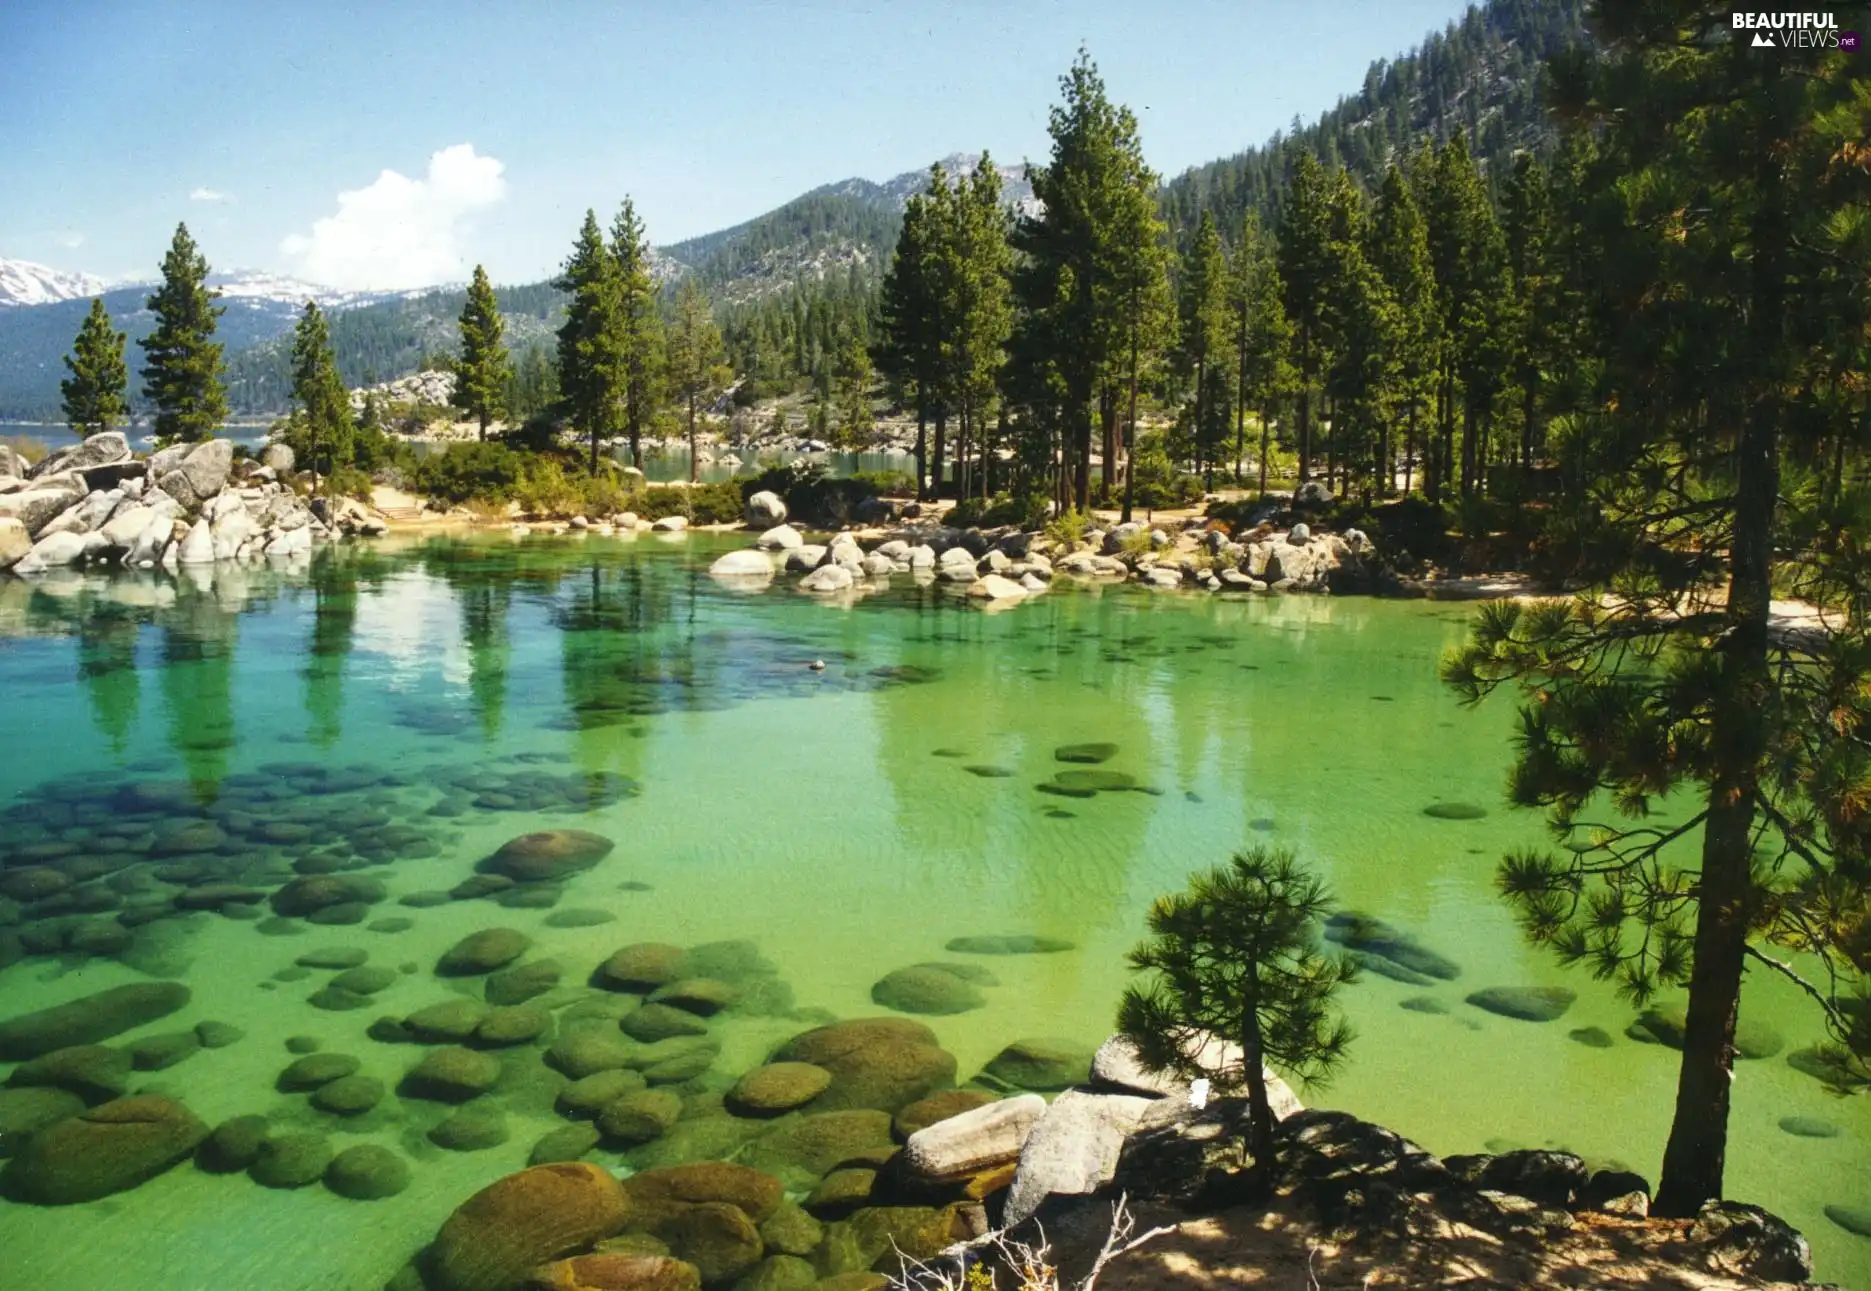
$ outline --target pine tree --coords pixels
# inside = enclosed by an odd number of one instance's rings
[[[1425,223],[1409,184],[1399,167],[1389,167],[1367,230],[1366,254],[1387,286],[1396,309],[1394,351],[1397,400],[1405,423],[1404,462],[1405,492],[1411,488],[1417,452],[1418,418],[1431,390],[1435,367],[1438,316],[1435,307],[1435,286]],[[1395,477],[1391,455],[1386,444],[1381,492],[1388,495]]]
[[[217,321],[223,310],[212,303],[220,295],[206,286],[209,268],[184,224],[179,224],[162,266],[163,281],[145,303],[156,316],[156,328],[138,344],[145,350],[144,395],[155,408],[154,430],[160,440],[193,442],[209,438],[226,420],[229,412],[223,382],[222,346],[214,342]]]
[[[1191,440],[1197,470],[1205,474],[1205,486],[1212,489],[1214,459],[1225,432],[1225,415],[1217,425],[1217,385],[1225,399],[1226,365],[1219,360],[1226,354],[1229,319],[1229,271],[1218,230],[1211,215],[1205,212],[1182,264],[1179,302],[1180,336],[1177,359],[1181,377],[1189,383]]]
[[[642,467],[641,434],[658,401],[663,359],[662,320],[657,308],[656,285],[649,266],[650,253],[643,223],[635,213],[633,200],[626,198],[612,226],[610,249],[616,265],[620,315],[618,332],[625,390],[624,426],[629,442],[633,466]]]
[[[616,259],[607,247],[594,211],[588,210],[575,247],[554,285],[568,295],[565,320],[558,332],[558,364],[561,406],[575,430],[583,432],[589,443],[589,469],[596,474],[600,442],[618,432],[627,384],[621,356],[622,300]]]
[[[72,354],[63,360],[71,376],[60,381],[63,412],[73,432],[83,436],[109,430],[115,422],[127,418],[128,409],[125,395],[128,379],[124,356],[125,334],[114,329],[101,298],[95,298],[75,340]]]
[[[1224,1088],[1246,1087],[1250,1108],[1249,1149],[1256,1167],[1264,1169],[1275,1157],[1274,1118],[1264,1073],[1272,1065],[1313,1083],[1326,1078],[1341,1063],[1353,1036],[1346,1022],[1333,1017],[1334,996],[1356,973],[1350,961],[1320,954],[1320,923],[1333,901],[1319,880],[1299,866],[1290,852],[1259,849],[1235,855],[1229,866],[1193,876],[1186,891],[1157,899],[1147,915],[1151,936],[1127,957],[1133,970],[1151,974],[1144,984],[1127,988],[1119,1008],[1118,1029],[1135,1044],[1148,1067],[1212,1079]],[[1242,1054],[1237,1066],[1213,1067],[1216,1037],[1235,1045]]]
[[[308,300],[295,327],[292,355],[294,414],[285,438],[305,467],[323,475],[329,488],[335,473],[352,464],[354,431],[348,395],[334,361],[328,325],[316,302]]]
[[[1051,160],[1028,173],[1041,211],[1020,221],[1014,242],[1022,260],[1015,282],[1026,333],[1014,346],[1031,368],[1020,378],[1024,387],[1052,392],[1031,410],[1057,413],[1062,472],[1060,498],[1082,510],[1089,506],[1093,405],[1103,384],[1121,381],[1129,369],[1141,369],[1145,351],[1163,338],[1144,331],[1153,296],[1162,290],[1163,249],[1156,205],[1156,177],[1143,160],[1135,116],[1109,102],[1103,82],[1084,50],[1061,81],[1064,102],[1050,112]]]
[[[1535,449],[1541,438],[1538,425],[1546,370],[1551,366],[1557,307],[1552,261],[1553,211],[1547,172],[1530,154],[1519,156],[1502,197],[1502,219],[1513,298],[1511,316],[1517,325],[1511,341],[1513,373],[1521,395],[1521,427],[1519,460],[1523,471],[1531,471]]]
[[[1823,444],[1863,438],[1863,379],[1839,364],[1841,338],[1863,334],[1871,259],[1864,169],[1839,163],[1865,137],[1868,109],[1849,55],[1797,61],[1758,57],[1730,38],[1726,10],[1652,2],[1594,5],[1603,51],[1556,66],[1554,84],[1568,118],[1595,136],[1578,174],[1586,235],[1576,257],[1592,407],[1578,453],[1583,504],[1565,511],[1582,557],[1571,573],[1590,588],[1575,600],[1488,606],[1443,675],[1468,700],[1510,684],[1523,694],[1510,794],[1519,805],[1545,807],[1564,849],[1505,857],[1499,879],[1530,937],[1643,1001],[1665,986],[1686,985],[1688,997],[1673,1118],[1652,1214],[1685,1218],[1722,1193],[1743,973],[1783,976],[1818,1005],[1837,1044],[1820,1056],[1842,1083],[1871,1082],[1871,1030],[1849,992],[1871,972],[1871,947],[1859,940],[1871,895],[1864,858],[1871,849],[1871,759],[1861,735],[1871,724],[1871,573],[1842,533],[1863,532],[1871,490],[1860,471],[1831,493],[1812,470]],[[1823,628],[1776,628],[1771,602],[1781,594],[1826,607]],[[1645,820],[1663,799],[1695,807],[1681,824]]]
[[[461,351],[453,366],[455,384],[452,396],[453,405],[478,422],[479,439],[485,442],[490,422],[507,418],[506,395],[512,372],[511,360],[503,340],[504,326],[492,288],[483,267],[477,264],[459,320]]]
[[[857,337],[850,334],[840,349],[835,367],[837,422],[833,432],[833,441],[841,447],[856,450],[867,446],[875,427],[870,392],[873,370],[869,354]]]
[[[685,278],[679,286],[667,338],[668,371],[671,390],[685,411],[690,458],[689,477],[692,484],[698,479],[697,411],[723,390],[730,375],[724,365],[725,351],[708,302],[692,278]]]
[[[939,397],[940,354],[936,328],[935,229],[928,196],[918,192],[907,199],[900,233],[881,287],[881,328],[871,357],[898,393],[914,404],[917,418],[916,454],[919,498],[927,497],[929,463],[927,427]]]
[[[1266,496],[1276,410],[1294,387],[1295,375],[1291,361],[1292,332],[1284,311],[1281,282],[1273,244],[1251,213],[1245,221],[1233,268],[1232,296],[1235,313],[1238,393],[1235,455],[1238,481],[1246,411],[1251,404],[1261,425],[1258,465],[1260,495]]]
[[[999,385],[1013,319],[1011,292],[1012,251],[1008,239],[1008,220],[1001,202],[1000,175],[985,150],[971,178],[957,180],[948,209],[955,224],[947,242],[953,259],[943,311],[950,372],[948,383],[960,418],[961,468],[958,497],[971,496],[970,445],[975,445],[980,468],[981,495],[986,495],[990,457],[985,445],[988,411]]]
[[[1298,404],[1297,423],[1298,478],[1302,483],[1312,478],[1312,397],[1321,373],[1330,285],[1337,267],[1333,256],[1329,181],[1326,172],[1309,153],[1300,152],[1295,159],[1277,232],[1278,262],[1283,288],[1283,308],[1293,327]]]

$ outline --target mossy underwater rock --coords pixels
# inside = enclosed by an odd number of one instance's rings
[[[658,1002],[649,1002],[624,1017],[620,1023],[621,1030],[633,1039],[647,1043],[682,1036],[699,1036],[708,1034],[709,1028],[706,1021],[689,1011]]]
[[[135,1187],[186,1159],[210,1133],[207,1126],[179,1102],[154,1094],[114,1100],[36,1131],[0,1173],[0,1194],[19,1202],[54,1205],[91,1201]]]
[[[684,952],[681,947],[663,943],[636,943],[620,949],[603,962],[594,973],[593,984],[613,990],[647,993],[676,980]]]
[[[644,1089],[647,1083],[641,1073],[633,1069],[620,1067],[597,1072],[573,1081],[558,1092],[557,1105],[562,1114],[568,1117],[594,1119],[608,1106],[624,1096]]]
[[[1433,803],[1425,807],[1422,814],[1437,819],[1457,821],[1469,821],[1483,818],[1488,815],[1487,809],[1475,804],[1451,801]]]
[[[1323,930],[1326,939],[1364,957],[1360,962],[1381,975],[1390,976],[1382,960],[1412,975],[1403,979],[1414,985],[1432,985],[1428,979],[1453,980],[1460,976],[1460,967],[1452,960],[1424,946],[1410,934],[1374,916],[1354,911],[1343,911],[1330,915]]]
[[[535,1270],[523,1285],[522,1291],[698,1291],[702,1284],[699,1271],[692,1264],[660,1254],[635,1254],[617,1251],[599,1251],[549,1263]]]
[[[831,1084],[833,1077],[830,1071],[811,1063],[781,1062],[764,1065],[743,1074],[726,1095],[727,1105],[737,1113],[756,1116],[770,1116],[802,1106],[818,1096]]]
[[[701,1017],[711,1016],[733,1005],[738,1000],[738,993],[732,984],[717,979],[704,977],[687,977],[661,986],[650,994],[648,1003],[677,1008]]]
[[[263,1186],[276,1189],[294,1189],[307,1186],[321,1179],[334,1156],[330,1143],[324,1135],[315,1133],[292,1133],[267,1138],[261,1144],[247,1171],[251,1178]]]
[[[541,959],[497,971],[487,977],[484,987],[484,996],[489,1004],[501,1006],[522,1004],[557,987],[562,979],[563,969],[559,962],[553,959]]]
[[[1871,1238],[1871,1206],[1850,1207],[1836,1204],[1827,1204],[1823,1209],[1825,1215],[1834,1224],[1860,1238]]]
[[[938,1045],[933,1031],[914,1019],[884,1017],[837,1022],[805,1032],[780,1045],[770,1060],[812,1063],[833,1073],[832,1084],[808,1107],[821,1111],[869,1108],[891,1112],[954,1084],[957,1060]]]
[[[309,1100],[311,1106],[323,1112],[345,1117],[361,1115],[375,1108],[386,1095],[387,1090],[383,1082],[375,1078],[350,1074],[321,1086],[312,1093]]]
[[[466,976],[490,973],[518,959],[531,945],[531,940],[523,933],[513,928],[497,927],[482,930],[463,938],[441,956],[435,971],[442,976]]]
[[[844,1111],[821,1113],[781,1121],[749,1146],[743,1157],[748,1165],[778,1177],[789,1189],[811,1189],[833,1169],[846,1164],[879,1162],[897,1149],[891,1134],[891,1116],[879,1110],[856,1109]]]
[[[1023,934],[958,936],[945,943],[945,949],[950,953],[984,955],[1018,955],[1062,953],[1076,949],[1076,943],[1062,939]]]
[[[1605,1049],[1613,1047],[1615,1042],[1611,1036],[1601,1028],[1593,1026],[1568,1031],[1568,1039],[1589,1048]]]
[[[408,1097],[445,1102],[464,1102],[486,1092],[498,1081],[501,1069],[499,1060],[487,1054],[456,1046],[447,1046],[431,1050],[403,1079],[401,1090]]]
[[[403,1019],[403,1026],[418,1040],[429,1043],[465,1041],[473,1035],[493,1010],[490,1005],[465,997],[458,997],[424,1007],[409,1014]]]
[[[83,1100],[71,1092],[54,1088],[0,1088],[0,1157],[10,1156],[35,1132],[57,1122],[81,1113],[85,1106]]]
[[[554,881],[589,868],[613,851],[614,840],[588,831],[576,830],[553,830],[529,833],[510,840],[484,861],[484,868],[520,882]]]
[[[599,1144],[601,1136],[596,1127],[586,1124],[565,1125],[549,1132],[536,1141],[529,1154],[528,1165],[578,1161]]]
[[[783,1202],[765,1219],[759,1222],[759,1230],[763,1241],[769,1252],[803,1257],[808,1255],[823,1241],[823,1225],[793,1202]]]
[[[1838,1137],[1841,1131],[1837,1125],[1824,1119],[1804,1116],[1791,1116],[1781,1118],[1778,1122],[1778,1126],[1783,1132],[1797,1137],[1812,1138],[1831,1138]]]
[[[13,1062],[25,1061],[59,1049],[95,1043],[159,1019],[186,1007],[192,995],[188,987],[177,982],[149,982],[119,986],[42,1010],[0,1021],[0,1061]]]
[[[893,1133],[900,1139],[906,1140],[913,1134],[929,1126],[998,1100],[995,1094],[973,1089],[957,1089],[938,1092],[908,1105],[897,1112],[892,1123]]]
[[[511,1137],[504,1116],[497,1108],[468,1106],[452,1114],[430,1129],[426,1138],[432,1143],[447,1150],[461,1152],[486,1150],[504,1144]]]
[[[641,1171],[623,1182],[628,1197],[632,1228],[657,1230],[692,1205],[711,1201],[733,1205],[759,1224],[774,1216],[783,1207],[784,1187],[777,1177],[746,1165],[722,1161],[703,1161]]]
[[[764,1245],[754,1223],[748,1215],[731,1203],[700,1202],[687,1208],[660,1230],[675,1256],[695,1267],[704,1285],[721,1285],[731,1282],[757,1265],[764,1255]]]
[[[1015,1041],[995,1055],[984,1067],[984,1074],[1000,1084],[1017,1089],[1044,1091],[1062,1090],[1088,1079],[1094,1050],[1073,1041],[1042,1038],[1029,1038]]]
[[[1660,1044],[1679,1051],[1683,1048],[1687,1009],[1680,1002],[1652,1006],[1639,1015],[1625,1031],[1627,1037],[1640,1043]],[[1784,1049],[1784,1038],[1771,1026],[1755,1019],[1738,1018],[1733,1041],[1737,1054],[1743,1059],[1760,1060],[1773,1057]]]
[[[1103,742],[1089,742],[1063,745],[1055,748],[1054,755],[1056,761],[1077,764],[1096,764],[1105,762],[1116,755],[1118,747],[1115,743]]]
[[[352,874],[328,874],[295,878],[275,891],[268,900],[275,914],[282,917],[306,917],[323,924],[361,923],[368,906],[386,899],[387,890],[381,881],[368,875]],[[338,915],[324,913],[330,911],[341,911]]]
[[[1576,993],[1565,987],[1493,987],[1473,992],[1466,997],[1466,1002],[1485,1011],[1501,1016],[1530,1022],[1548,1022],[1556,1020],[1565,1014],[1576,1000]]]
[[[282,1070],[275,1082],[276,1088],[282,1092],[306,1092],[342,1078],[351,1076],[359,1070],[361,1062],[353,1055],[331,1052],[319,1052],[297,1059]]]
[[[261,1145],[270,1135],[270,1125],[266,1116],[250,1114],[232,1118],[215,1127],[198,1148],[196,1158],[198,1167],[206,1172],[220,1174],[233,1173],[246,1170],[257,1155]]]
[[[495,1007],[481,1021],[473,1033],[476,1043],[491,1047],[506,1047],[529,1043],[541,1037],[552,1027],[551,1012],[537,1003]]]
[[[131,1057],[127,1051],[88,1043],[55,1050],[17,1067],[7,1079],[10,1087],[47,1087],[67,1090],[91,1104],[103,1103],[126,1094],[133,1069]]]
[[[661,1137],[675,1124],[682,1111],[681,1096],[666,1089],[642,1089],[625,1094],[604,1108],[598,1117],[598,1127],[606,1137],[625,1145],[637,1145]]]
[[[155,1071],[164,1070],[192,1056],[203,1048],[200,1038],[193,1029],[142,1037],[125,1046],[135,1071]]]
[[[395,1196],[406,1190],[411,1180],[410,1167],[405,1159],[389,1149],[376,1144],[359,1144],[345,1149],[332,1158],[323,1175],[324,1184],[332,1192],[347,1199],[361,1201],[380,1200]]]
[[[870,995],[874,1003],[905,1013],[938,1016],[952,1015],[983,1007],[986,999],[975,984],[943,965],[923,964],[892,971],[873,985]]]
[[[509,1291],[536,1267],[586,1247],[621,1230],[630,1212],[623,1187],[608,1171],[586,1163],[564,1162],[531,1167],[494,1182],[467,1200],[443,1223],[425,1258],[431,1291]]]

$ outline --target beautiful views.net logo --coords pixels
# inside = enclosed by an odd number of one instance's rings
[[[1861,46],[1858,32],[1840,32],[1834,14],[1811,12],[1733,12],[1732,17],[1734,30],[1752,32],[1751,47],[1762,48],[1857,51]]]

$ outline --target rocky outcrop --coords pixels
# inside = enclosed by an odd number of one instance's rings
[[[770,491],[758,491],[747,498],[744,517],[748,528],[769,530],[784,523],[789,515],[787,505],[778,495]]]
[[[269,446],[266,466],[235,459],[233,445],[224,439],[172,446],[141,460],[132,455],[121,433],[105,432],[54,453],[23,477],[0,473],[11,485],[0,488],[0,568],[25,577],[72,565],[103,564],[133,569],[303,558],[317,543],[341,536],[375,536],[388,530],[383,518],[353,499],[307,501],[281,479],[291,474],[292,453],[282,445]]]

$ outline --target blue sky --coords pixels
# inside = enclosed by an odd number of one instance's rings
[[[852,176],[885,179],[954,152],[989,148],[1003,162],[1046,157],[1046,113],[1079,43],[1087,44],[1114,97],[1138,113],[1148,160],[1165,175],[1260,142],[1297,115],[1309,119],[1358,86],[1370,61],[1402,52],[1461,12],[1456,0],[1195,3],[670,3],[284,3],[279,0],[5,0],[0,5],[0,254],[113,277],[153,275],[176,220],[186,219],[214,266],[260,268],[353,288],[460,280],[477,261],[499,282],[537,281],[562,260],[587,206],[608,215],[630,193],[655,242],[671,242],[753,217],[819,184]]]

